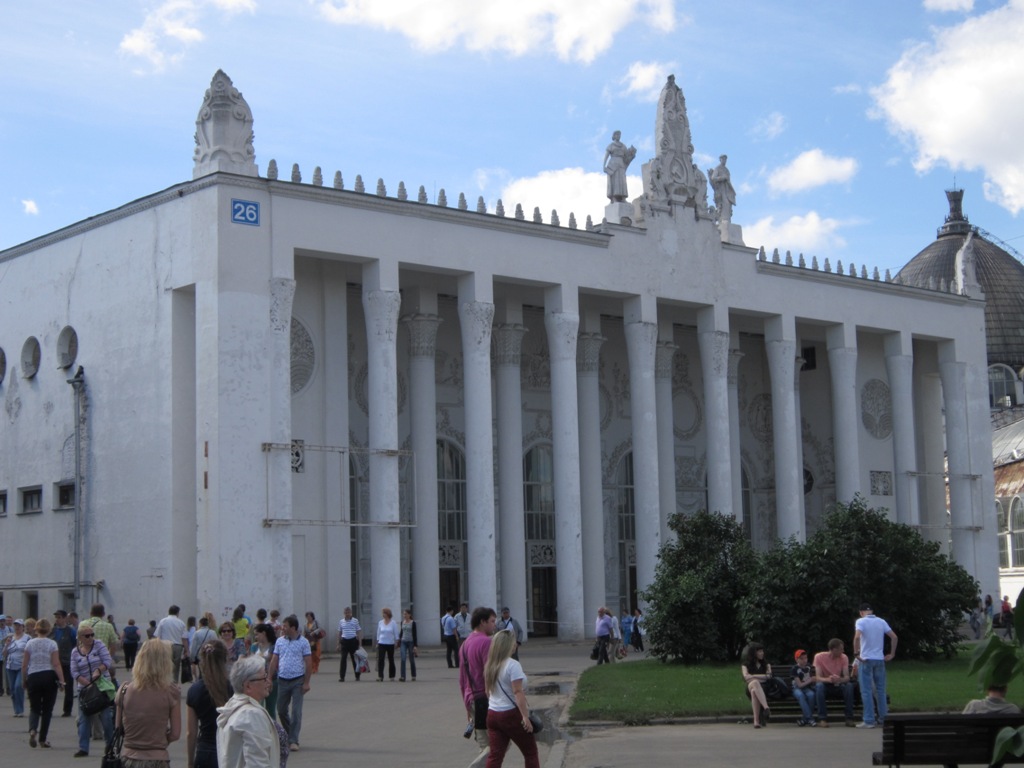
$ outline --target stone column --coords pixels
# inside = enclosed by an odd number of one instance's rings
[[[743,355],[739,349],[734,347],[729,351],[729,367],[727,380],[728,388],[729,414],[729,437],[733,503],[733,515],[738,522],[742,523],[744,516],[742,479],[741,440],[739,398],[739,381],[738,368]]]
[[[373,604],[380,607],[401,605],[399,514],[400,507],[398,438],[397,329],[401,298],[398,290],[372,289],[364,280],[363,299],[367,336],[369,415],[369,503],[371,567],[371,596]]]
[[[270,441],[278,444],[291,445],[292,436],[291,401],[291,319],[296,280],[284,277],[273,277],[271,281],[271,297],[270,317],[272,360],[270,368]],[[291,450],[274,450],[267,455],[267,480],[268,502],[273,517],[289,518],[293,516]],[[294,589],[292,573],[282,574],[284,582],[277,587],[284,596],[294,598]],[[289,529],[285,528],[275,537],[291,551],[292,544]]]
[[[707,329],[698,332],[705,406],[705,439],[708,503],[708,510],[734,517],[733,500],[733,476],[731,464],[730,418],[728,380],[730,335],[727,331]]]
[[[560,641],[575,641],[584,639],[584,605],[581,528],[580,452],[576,368],[579,315],[573,311],[545,311],[545,323],[550,354],[554,475],[558,612],[558,635]]]
[[[973,534],[971,530],[975,523],[972,506],[974,477],[971,470],[968,420],[969,406],[966,388],[966,363],[955,360],[940,360],[939,369],[942,387],[946,429],[946,451],[948,463],[950,522],[951,526],[952,556],[973,574]],[[985,498],[986,510],[993,506],[993,501]]]
[[[655,384],[656,406],[658,415],[657,432],[658,441],[659,503],[660,508],[659,521],[662,541],[666,541],[670,534],[668,522],[677,507],[676,492],[675,449],[672,371],[674,356],[678,347],[670,341],[658,341],[655,353]]]
[[[595,332],[580,333],[577,348],[577,389],[579,409],[583,587],[583,608],[585,617],[605,602],[605,588],[604,512],[601,461],[601,439],[599,377],[599,352],[606,338]],[[592,622],[585,622],[585,636],[593,636]]]
[[[494,303],[464,298],[460,289],[459,313],[463,352],[465,429],[466,433],[468,588],[468,600],[471,605],[495,605],[497,596],[496,565],[493,425],[492,416],[490,352]]]
[[[657,415],[654,370],[657,336],[657,323],[640,320],[624,323],[629,360],[636,530],[637,585],[639,589],[646,589],[654,580],[657,558],[661,543],[658,454],[657,447]]]
[[[402,318],[409,332],[409,353],[411,442],[414,459],[416,525],[412,532],[412,597],[416,613],[426,617],[441,616],[441,607],[439,603],[440,583],[438,564],[439,535],[438,530],[437,415],[435,361],[437,330],[442,320],[434,313],[415,313]],[[421,643],[440,642],[440,627],[437,621],[422,621],[419,628],[418,638]]]
[[[836,326],[827,330],[831,388],[836,500],[841,503],[849,503],[861,489],[860,453],[859,448],[859,401],[857,385],[857,361],[856,330],[849,326]]]
[[[349,446],[348,297],[346,265],[326,260],[323,264],[324,339],[323,372],[325,383],[324,416],[325,445],[344,447]],[[343,607],[353,605],[353,594],[351,552],[351,527],[347,525],[326,527],[326,592],[328,615],[334,617]],[[327,519],[337,519],[340,510],[349,510],[342,516],[349,521],[356,511],[349,509],[350,489],[350,453],[345,450],[336,454],[328,454],[332,463],[326,464],[329,469],[324,473],[323,486]]]
[[[916,433],[914,420],[913,367],[912,343],[909,337],[905,338],[903,333],[890,334],[885,340],[886,367],[890,388],[893,420],[894,484],[897,522],[914,526],[920,524],[917,486],[914,473],[917,469],[916,446]]]
[[[508,605],[511,614],[525,626],[527,619],[527,587],[523,477],[523,441],[521,375],[521,345],[526,329],[520,323],[500,323],[493,328],[493,344],[497,391],[497,443],[498,457],[501,590],[501,606],[495,605],[496,610]]]
[[[792,319],[773,318],[769,320],[766,344],[771,382],[774,460],[775,465],[777,533],[779,538],[786,539],[794,535],[802,542],[805,537],[805,519],[803,505],[803,473],[796,431],[797,418],[794,385],[795,379],[796,341],[792,334]]]

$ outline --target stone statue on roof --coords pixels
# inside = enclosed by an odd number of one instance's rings
[[[607,147],[603,165],[604,170],[608,177],[607,186],[607,196],[612,203],[624,202],[627,197],[626,169],[635,157],[637,151],[634,146],[626,147],[621,141],[621,131],[616,130],[613,135],[611,144]]]
[[[714,191],[714,202],[718,212],[719,221],[727,224],[731,222],[732,209],[736,202],[735,190],[731,182],[731,175],[726,165],[728,155],[722,154],[719,165],[708,171],[708,178]]]
[[[701,198],[706,196],[706,182],[693,163],[693,147],[685,100],[682,91],[675,81],[674,75],[670,75],[658,98],[655,131],[656,157],[646,165],[644,170],[645,190],[649,198],[655,201],[666,202],[670,200],[696,206]]]

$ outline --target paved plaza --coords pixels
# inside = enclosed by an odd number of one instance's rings
[[[564,644],[533,639],[522,649],[521,658],[529,678],[528,696],[532,709],[547,710],[549,724],[539,738],[541,763],[544,768],[649,768],[654,765],[731,766],[748,764],[763,768],[828,765],[832,768],[868,768],[872,752],[880,749],[881,731],[834,727],[829,729],[803,728],[781,723],[759,730],[737,722],[694,723],[638,727],[589,726],[568,728],[551,719],[564,720],[564,709],[578,676],[589,664],[589,644]],[[326,656],[305,700],[300,751],[291,755],[288,764],[293,768],[315,768],[344,765],[443,768],[467,766],[476,754],[475,742],[461,738],[465,717],[458,691],[456,670],[447,670],[442,646],[421,651],[417,682],[376,683],[373,673],[355,683],[350,670],[347,683],[338,682],[338,656]],[[103,742],[93,742],[89,758],[73,759],[78,744],[74,718],[54,717],[49,738],[53,749],[31,749],[27,742],[28,719],[13,719],[9,697],[0,698],[0,751],[4,765],[30,765],[34,768],[99,765]],[[185,767],[184,726],[181,740],[171,746],[172,766]],[[521,767],[522,757],[513,744],[504,764]],[[737,670],[737,698],[743,697]]]

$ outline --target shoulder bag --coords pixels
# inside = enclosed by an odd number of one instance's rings
[[[124,699],[125,691],[129,683],[125,683],[121,688],[117,704],[120,708],[121,712],[121,725],[117,726],[110,741],[105,750],[101,763],[101,768],[123,768],[123,762],[121,756],[124,738],[124,720],[125,716],[124,703]]]

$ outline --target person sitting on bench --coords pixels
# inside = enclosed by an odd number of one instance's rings
[[[849,660],[844,651],[844,642],[838,638],[832,638],[828,644],[828,651],[820,652],[815,655],[813,664],[817,680],[815,692],[818,714],[818,727],[828,727],[828,719],[826,698],[843,698],[845,710],[845,723],[849,728],[856,725],[853,712],[854,704],[854,684],[849,677]]]
[[[981,715],[1002,714],[1020,714],[1021,710],[1016,704],[1006,701],[1007,685],[989,685],[986,698],[971,700],[965,707],[962,714],[977,714]]]

